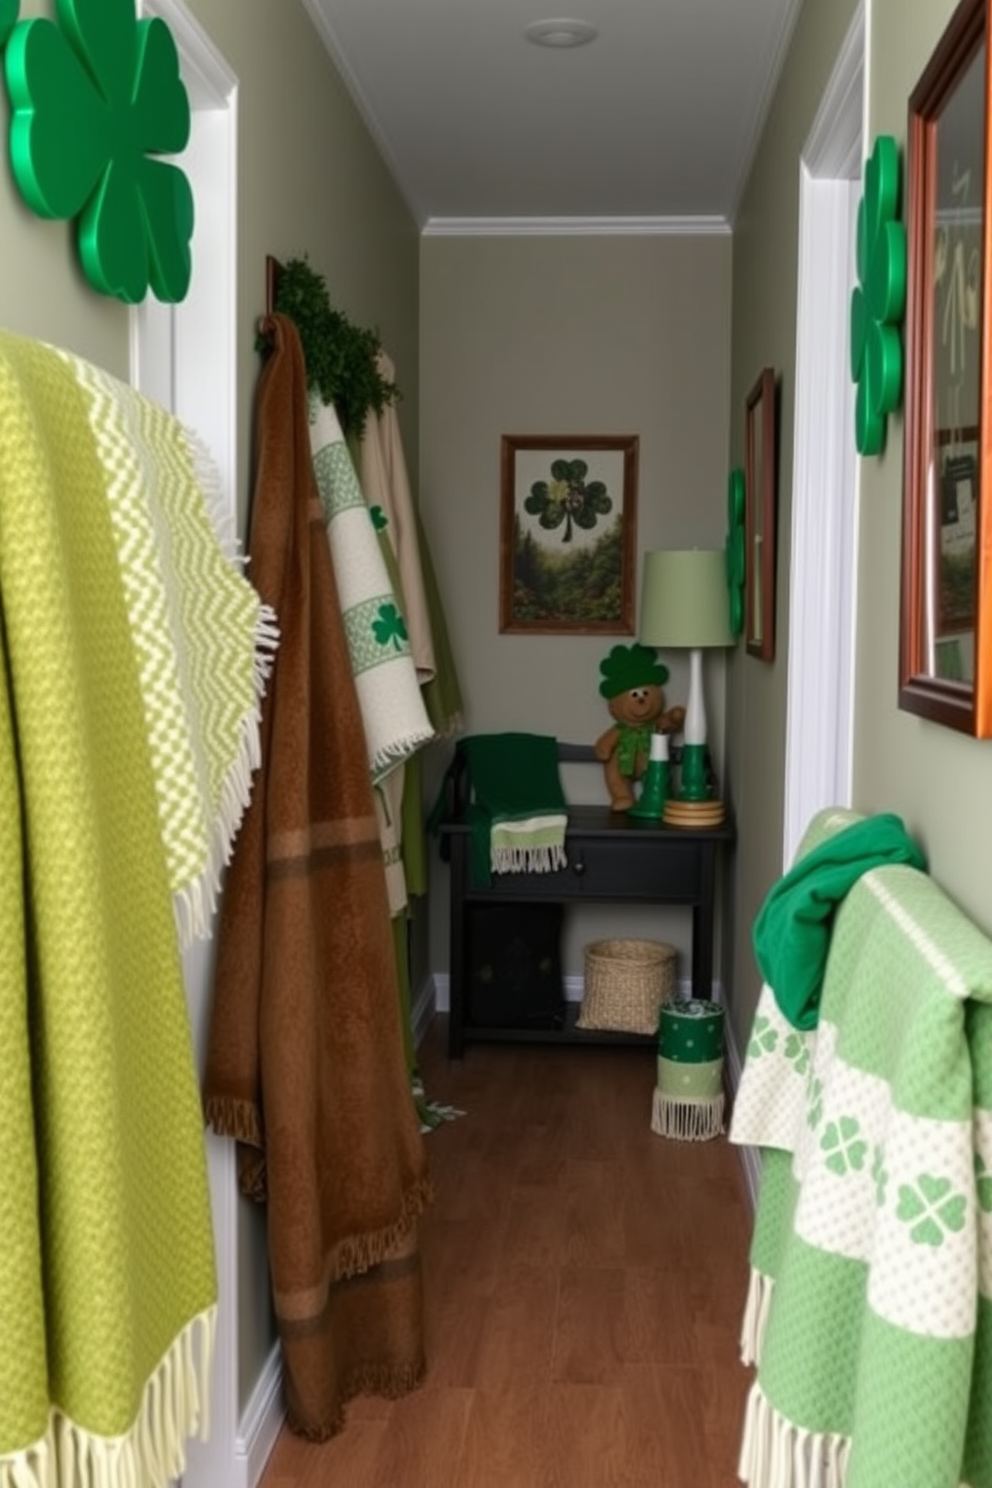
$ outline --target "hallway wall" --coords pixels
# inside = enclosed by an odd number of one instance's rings
[[[731,241],[725,235],[424,237],[421,250],[421,497],[465,698],[468,733],[521,729],[590,744],[611,722],[599,690],[599,664],[614,644],[635,636],[500,635],[498,623],[500,440],[503,433],[637,434],[640,442],[636,586],[639,594],[641,554],[656,547],[722,546],[725,538],[729,392]],[[582,942],[602,934],[658,934],[686,951],[690,940],[688,913],[598,906],[572,917],[565,944],[566,973],[582,973]],[[447,870],[434,852],[431,867],[431,964],[435,971],[448,968]],[[723,660],[717,653],[706,660],[710,734],[719,770],[723,760]],[[606,801],[599,765],[574,767],[564,783],[573,800]],[[687,655],[675,652],[662,656],[672,675],[665,692],[669,704],[687,701]]]
[[[257,322],[265,307],[265,256],[305,256],[325,276],[333,302],[357,324],[376,327],[395,362],[403,397],[398,409],[409,460],[416,467],[419,414],[418,379],[418,230],[299,0],[187,0],[189,8],[238,77],[238,336],[237,357],[239,478],[236,499],[240,532],[246,531],[252,480],[252,411],[259,364],[255,343]],[[129,310],[122,302],[95,293],[79,270],[69,223],[39,219],[16,191],[5,151],[0,190],[0,233],[4,246],[4,273],[0,278],[0,325],[63,346],[127,381],[129,374]],[[274,1338],[266,1302],[269,1295],[263,1212],[245,1202],[239,1206],[239,1398],[243,1407],[250,1397]],[[46,0],[21,0],[20,18],[51,17],[55,7]],[[9,116],[5,91],[0,90],[0,117],[6,138]]]

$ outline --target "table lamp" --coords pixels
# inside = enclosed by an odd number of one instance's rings
[[[712,647],[729,647],[735,643],[730,626],[729,600],[724,549],[650,551],[644,558],[638,638],[642,644],[660,649],[687,648],[690,652],[690,686],[683,732],[683,744],[679,790],[665,803],[664,820],[672,825],[717,825],[724,817],[723,801],[713,800],[706,774],[706,719],[702,675],[702,649]]]

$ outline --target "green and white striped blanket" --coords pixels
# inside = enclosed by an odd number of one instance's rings
[[[992,1488],[992,944],[924,872],[901,864],[868,870],[850,889],[834,921],[818,1027],[802,1033],[785,1021],[769,986],[760,994],[729,1139],[762,1149],[762,1182],[751,1252],[752,1274],[742,1337],[743,1362],[757,1364],[743,1434],[739,1475],[753,1488]],[[856,819],[848,813],[824,812],[814,819],[800,852]]]

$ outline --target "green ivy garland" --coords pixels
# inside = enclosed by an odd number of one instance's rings
[[[309,388],[317,390],[325,403],[334,404],[346,433],[359,438],[370,410],[380,414],[401,395],[397,385],[382,376],[377,359],[382,344],[376,332],[351,325],[345,315],[332,307],[324,278],[304,259],[288,259],[279,276],[273,309],[293,320],[301,338]]]

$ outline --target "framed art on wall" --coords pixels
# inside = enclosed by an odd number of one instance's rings
[[[992,737],[992,506],[986,498],[992,473],[988,393],[992,375],[992,241],[988,229],[992,116],[989,104],[989,31],[992,0],[960,0],[910,99],[907,134],[908,187],[907,350],[899,703],[901,709],[980,738]]]
[[[634,634],[635,625],[634,573],[636,544],[636,496],[639,444],[637,435],[503,435],[501,442],[500,580],[499,627],[503,633],[564,634]]]
[[[775,659],[776,506],[777,471],[776,466],[776,437],[775,376],[773,368],[764,368],[746,399],[745,518],[745,632],[747,652],[769,663]]]

